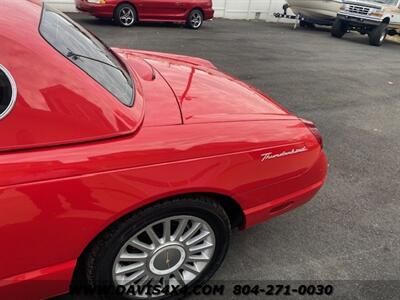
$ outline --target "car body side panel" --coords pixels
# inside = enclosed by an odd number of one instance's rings
[[[139,19],[142,20],[177,20],[182,19],[186,12],[185,8],[184,1],[158,0],[138,0],[134,2],[138,9]]]
[[[314,165],[303,175],[271,185],[261,187],[235,196],[239,203],[246,202],[250,199],[254,199],[252,206],[244,209],[244,213],[246,220],[246,227],[250,227],[292,210],[308,201],[317,193],[324,183],[326,179],[327,169],[327,159],[325,154],[322,150],[319,157]]]
[[[10,299],[27,300],[45,299],[44,298],[57,296],[68,292],[71,280],[77,261],[75,259],[70,261],[59,263],[55,265],[49,266],[13,276],[4,279],[0,279],[0,299],[6,300]]]
[[[142,127],[136,134],[118,139],[113,139],[95,143],[89,143],[73,146],[54,147],[45,149],[11,153],[0,154],[0,163],[2,170],[0,177],[0,186],[9,186],[32,182],[83,175],[92,173],[139,167],[192,159],[196,159],[249,151],[255,149],[270,149],[276,147],[281,150],[306,145],[311,151],[316,145],[315,139],[298,119],[288,120],[255,121],[243,123],[239,122],[150,127]],[[296,169],[307,168],[311,163],[306,160],[301,160],[298,165],[290,167]],[[308,150],[305,156],[312,160],[314,154]],[[275,170],[276,174],[289,171],[286,167],[281,170]],[[259,157],[253,157],[259,167]],[[254,179],[250,177],[248,181]]]
[[[0,256],[19,258],[6,261],[0,270],[0,278],[4,278],[77,258],[90,240],[109,224],[123,215],[156,200],[182,193],[203,192],[221,193],[235,198],[241,194],[239,204],[245,210],[273,198],[284,195],[289,190],[277,189],[276,185],[298,177],[298,183],[292,184],[293,192],[321,180],[321,175],[317,178],[306,176],[302,178],[319,160],[321,150],[313,135],[298,121],[287,121],[286,127],[281,121],[259,121],[245,125],[235,122],[229,124],[163,126],[159,127],[143,127],[136,136],[119,140],[69,147],[62,147],[50,149],[0,155],[2,170],[0,177],[0,245]],[[308,151],[289,156],[262,162],[261,155],[266,152],[277,153],[306,146]],[[246,192],[265,187],[267,194],[269,186],[278,191],[263,199],[255,199],[244,196]],[[213,135],[209,134],[208,126],[212,126]],[[29,252],[24,245],[29,245]]]
[[[140,21],[163,21],[186,22],[188,16],[191,11],[196,8],[201,9],[203,12],[205,20],[213,18],[214,11],[213,10],[211,1],[207,0],[130,0],[129,2],[133,4],[137,9]],[[126,1],[120,0],[120,3]]]
[[[293,208],[309,200],[321,185],[325,177],[325,172],[313,172],[322,163],[326,163],[323,152],[315,146],[310,152],[296,155],[289,159],[280,158],[270,164],[261,163],[258,158],[263,149],[249,152],[242,152],[230,155],[214,156],[203,159],[193,159],[180,162],[102,172],[56,180],[50,180],[4,187],[0,188],[0,230],[1,256],[15,258],[3,262],[0,277],[0,284],[7,285],[10,289],[10,278],[49,266],[61,265],[65,262],[76,260],[90,241],[110,224],[119,218],[137,209],[160,199],[182,194],[201,192],[215,193],[229,196],[237,200],[246,214],[246,227],[251,226],[261,221],[277,215],[271,212],[272,207],[260,208],[261,200],[265,203],[279,201],[274,206],[281,205],[282,199],[272,197],[283,197],[289,193],[295,196],[288,200],[293,204]],[[54,296],[57,292],[44,289],[42,296]],[[67,269],[62,272],[62,281],[72,273]],[[282,172],[283,165],[292,167],[289,173]],[[66,292],[65,287],[60,281],[59,293]],[[249,180],[257,180],[259,188],[255,187]],[[20,281],[35,281],[21,276]],[[33,287],[41,282],[32,282]],[[57,267],[54,274],[60,274]],[[251,178],[247,180],[249,173]]]

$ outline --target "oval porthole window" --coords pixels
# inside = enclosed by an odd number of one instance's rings
[[[16,85],[14,80],[12,76],[9,72],[4,66],[0,65],[0,120],[9,114],[13,107],[15,103],[17,94]]]

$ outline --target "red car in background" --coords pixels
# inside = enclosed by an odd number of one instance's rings
[[[228,248],[232,228],[245,229],[293,209],[309,201],[323,185],[326,176],[327,164],[319,132],[314,125],[293,115],[266,95],[220,71],[210,62],[199,58],[125,49],[109,48],[90,33],[57,10],[28,1],[2,0],[0,8],[0,33],[0,246],[0,299],[42,299],[76,290],[83,286],[99,292],[104,299],[111,299],[105,292],[145,288],[145,293],[141,299],[152,296],[150,287],[158,287],[163,290],[157,295],[166,299],[170,288],[188,291],[210,279],[222,263]],[[124,299],[125,293],[117,293],[116,299]],[[20,20],[26,21],[21,31]]]
[[[185,23],[189,27],[193,29],[199,29],[205,20],[212,19],[214,14],[212,6],[212,0],[75,0],[76,8],[81,11],[90,13],[90,14],[99,18],[107,18],[114,19],[117,24],[128,28],[138,22],[148,21]]]

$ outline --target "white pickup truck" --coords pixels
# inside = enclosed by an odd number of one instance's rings
[[[400,0],[372,0],[352,1],[344,0],[333,26],[331,32],[334,37],[340,38],[350,30],[355,30],[363,34],[368,34],[370,44],[376,46],[381,46],[383,43],[387,35],[400,35]]]

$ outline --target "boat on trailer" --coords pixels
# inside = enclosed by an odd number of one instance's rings
[[[343,4],[343,0],[286,0],[287,4],[283,6],[284,12],[283,14],[275,14],[276,17],[285,18],[296,19],[300,20],[300,24],[309,24],[328,25],[332,25],[340,9]],[[287,14],[287,10],[290,8],[295,15],[295,16]]]

